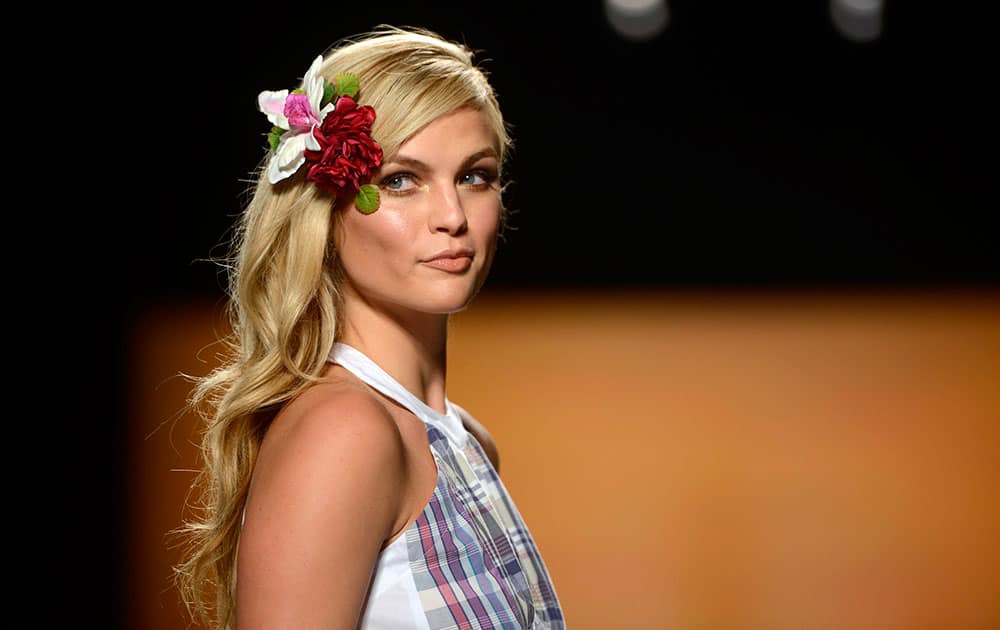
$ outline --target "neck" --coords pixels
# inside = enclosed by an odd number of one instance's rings
[[[369,357],[403,386],[430,407],[445,414],[446,352],[448,317],[446,313],[424,313],[385,308],[366,302],[351,292],[347,292],[344,301],[344,322],[340,341],[357,349]]]

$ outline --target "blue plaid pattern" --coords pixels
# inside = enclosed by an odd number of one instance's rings
[[[404,532],[410,572],[430,630],[565,630],[565,621],[552,582],[535,543],[504,484],[475,437],[463,429],[461,419],[449,415],[446,419],[411,393],[362,352],[344,343],[335,343],[329,360],[342,364],[371,386],[396,400],[424,420],[438,473],[435,491],[417,520]]]
[[[462,449],[456,448],[439,429],[428,423],[428,437],[438,468],[438,481],[433,495],[421,515],[406,533],[410,568],[431,630],[520,629],[565,629],[564,618],[551,580],[534,541],[513,501],[479,443],[470,434]]]

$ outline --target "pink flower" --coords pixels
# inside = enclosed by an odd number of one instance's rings
[[[284,106],[283,112],[291,128],[302,127],[310,129],[321,122],[317,113],[313,111],[308,95],[294,93],[287,96]]]
[[[321,108],[324,92],[324,80],[319,73],[323,60],[322,56],[317,56],[303,79],[305,93],[291,93],[287,90],[261,92],[258,97],[258,108],[277,129],[286,130],[281,135],[268,168],[268,180],[274,184],[294,174],[305,161],[304,153],[311,143],[311,131],[322,122],[327,113],[333,109],[332,102]]]

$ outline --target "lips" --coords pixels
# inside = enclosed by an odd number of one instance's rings
[[[444,271],[454,273],[459,273],[467,271],[471,266],[472,260],[474,256],[474,251],[466,247],[455,247],[440,251],[428,258],[420,261],[425,265]]]
[[[443,256],[424,262],[425,265],[449,272],[463,272],[470,268],[472,259],[471,257],[465,256],[452,257],[448,256]]]
[[[453,248],[451,249],[443,250],[426,259],[421,262],[428,262],[445,259],[454,259],[467,258],[471,259],[474,255],[474,252],[468,248]]]

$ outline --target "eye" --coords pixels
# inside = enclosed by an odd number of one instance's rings
[[[385,177],[381,180],[379,186],[391,193],[401,193],[413,189],[416,185],[413,180],[413,175],[406,173],[397,173]]]
[[[496,180],[496,176],[495,172],[483,169],[477,169],[464,174],[459,178],[462,185],[478,188],[484,188],[488,187]]]

